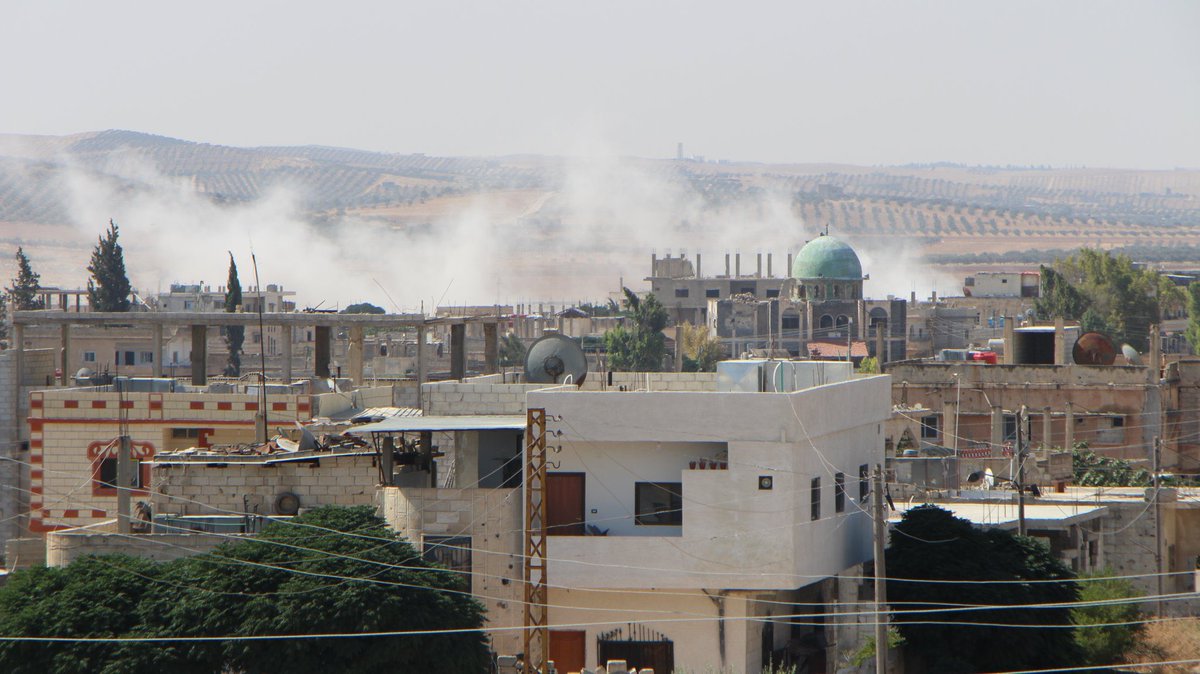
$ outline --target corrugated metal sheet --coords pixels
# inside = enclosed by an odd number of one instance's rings
[[[375,423],[358,426],[347,429],[348,434],[361,435],[369,433],[383,433],[437,431],[506,430],[523,430],[526,426],[526,416],[492,415],[464,415],[460,416],[440,416],[394,417]]]

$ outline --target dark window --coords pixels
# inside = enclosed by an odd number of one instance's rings
[[[840,328],[845,327],[849,324],[849,318],[844,315],[839,315],[836,320],[836,327]]]
[[[99,468],[97,480],[100,488],[117,489],[117,458],[110,458],[102,459]],[[132,487],[138,489],[143,488],[142,479],[141,461],[134,459],[130,461],[133,475],[133,482]]]
[[[124,365],[131,366],[135,365],[135,352],[131,351],[124,351]]]
[[[870,486],[869,479],[869,467],[866,463],[859,466],[859,505],[865,507],[866,505],[866,499],[869,493]]]
[[[676,288],[674,292],[676,298],[685,298],[689,297],[689,288]]]
[[[748,294],[753,295],[757,294],[755,292],[756,288],[753,286],[748,286],[740,288],[739,293],[743,294]]]
[[[468,536],[446,536],[424,535],[422,555],[424,560],[439,564],[453,571],[468,575],[472,572],[472,538]]]
[[[775,298],[779,297],[779,292],[780,292],[778,288],[770,288],[766,290],[766,298]]]
[[[938,432],[939,420],[938,415],[927,415],[921,418],[921,439],[937,439],[939,434]]]
[[[1124,426],[1124,417],[1112,417],[1112,427],[1115,428]]]
[[[680,526],[682,522],[682,483],[664,483],[640,482],[635,484],[635,523],[639,525],[661,525]]]
[[[845,477],[843,473],[839,472],[835,474],[835,513],[841,513],[845,511]]]
[[[821,484],[820,477],[816,477],[811,479],[811,520],[818,520],[821,515]]]
[[[1015,441],[1016,439],[1018,426],[1016,415],[1005,415],[1003,422],[1003,433],[1005,441]]]
[[[720,298],[720,290],[715,288],[711,289],[706,289],[705,294],[706,298]]]

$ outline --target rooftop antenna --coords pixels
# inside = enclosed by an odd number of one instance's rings
[[[267,404],[265,362],[265,351],[267,343],[264,326],[264,309],[265,299],[260,291],[257,305],[260,333],[260,380],[258,409],[255,415],[256,439],[258,443],[266,445],[268,439]],[[261,289],[255,254],[251,248],[251,255],[256,287]],[[290,340],[290,328],[287,336]]]
[[[403,313],[398,305],[395,301],[383,286],[372,276],[372,281],[376,284],[385,295],[392,304],[398,314]]]

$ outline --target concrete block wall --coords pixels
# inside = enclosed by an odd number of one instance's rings
[[[255,513],[262,514],[276,514],[275,502],[279,495],[288,492],[298,496],[302,509],[327,505],[373,505],[379,476],[374,454],[332,458],[322,458],[314,462],[291,462],[266,465],[259,463],[230,463],[158,464],[152,468],[152,492],[154,512],[190,515]]]
[[[407,538],[420,551],[424,535],[453,536],[470,536],[472,540],[472,566],[471,589],[476,598],[486,606],[488,627],[520,627],[523,623],[523,545],[521,516],[523,503],[519,489],[441,489],[392,487],[378,490],[377,501],[381,514],[391,527]],[[499,631],[491,635],[493,649],[499,653],[517,653],[521,651],[520,631]]]
[[[164,440],[173,428],[217,428],[252,432],[259,403],[256,396],[244,394],[176,393],[124,393],[71,388],[37,391],[30,394],[29,435],[30,531],[37,533],[97,523],[115,516],[116,494],[98,492],[93,477],[99,455],[108,453],[104,448],[119,436],[121,407],[125,412],[136,455],[148,459],[162,450]],[[311,417],[311,403],[308,395],[268,396],[269,424],[288,426]],[[134,501],[151,499],[148,492],[134,493]]]
[[[94,555],[123,554],[163,562],[210,551],[220,544],[229,540],[229,535],[204,533],[140,534],[133,537],[88,529],[70,529],[49,533],[44,543],[46,565],[52,567],[62,567],[83,556]]]
[[[477,384],[453,382],[438,382],[423,384],[423,413],[427,416],[481,414],[504,415],[525,415],[525,395],[528,391],[546,388],[545,384],[499,384],[489,383]]]

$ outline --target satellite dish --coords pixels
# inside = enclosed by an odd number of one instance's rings
[[[1089,332],[1080,336],[1076,341],[1072,350],[1073,359],[1076,364],[1087,365],[1112,365],[1115,361],[1117,350],[1111,339],[1099,332]]]
[[[1122,353],[1130,365],[1140,365],[1142,364],[1140,355],[1135,348],[1128,344],[1123,344],[1121,348]]]
[[[548,333],[534,342],[527,351],[525,366],[525,381],[532,383],[563,383],[569,375],[576,386],[582,385],[587,374],[587,359],[581,347],[573,340],[558,333]]]

